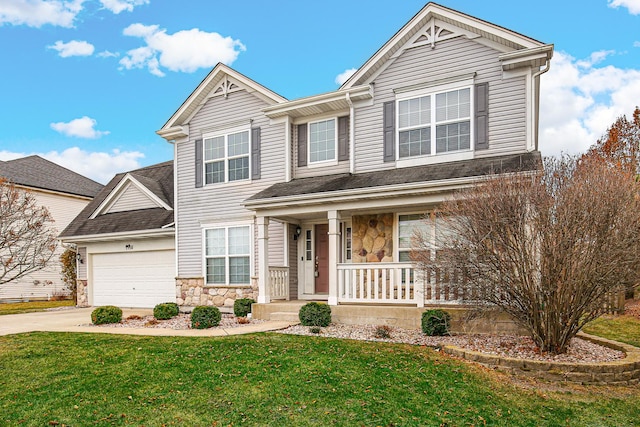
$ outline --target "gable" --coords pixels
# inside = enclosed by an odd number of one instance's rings
[[[157,188],[150,188],[144,185],[140,180],[146,181],[145,177],[138,177],[141,179],[137,179],[130,173],[125,175],[122,179],[106,197],[90,217],[92,219],[105,214],[112,213],[134,211],[156,208],[172,211],[172,207],[164,201],[162,195],[156,194],[153,190],[157,190]]]
[[[131,183],[128,183],[120,195],[108,209],[104,213],[110,213],[135,210],[144,209],[155,208],[160,206],[139,188]]]

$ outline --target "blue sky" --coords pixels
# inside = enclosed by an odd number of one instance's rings
[[[3,102],[0,123],[0,161],[35,153],[103,183],[116,173],[171,159],[173,147],[155,134],[219,60],[290,100],[337,89],[336,77],[363,64],[384,43],[426,4],[421,0],[327,0],[321,1],[283,0],[235,0],[231,2],[207,0],[0,0],[0,91]],[[509,2],[494,0],[442,0],[438,3],[556,46],[550,71],[543,76],[540,147],[543,154],[578,153],[594,142],[619,115],[630,114],[640,102],[640,0],[616,0]]]

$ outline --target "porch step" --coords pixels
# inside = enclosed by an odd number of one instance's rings
[[[282,321],[293,322],[299,322],[299,319],[298,312],[272,312],[269,316],[270,320]]]

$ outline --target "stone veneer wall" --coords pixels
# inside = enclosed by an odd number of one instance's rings
[[[370,262],[393,262],[393,226],[394,216],[391,212],[386,214],[366,215],[357,215],[352,217],[352,261],[355,263]]]
[[[88,291],[87,293],[88,282],[87,280],[77,279],[76,302],[77,307],[89,307],[88,298]]]
[[[257,280],[253,277],[251,287],[238,288],[234,287],[213,287],[204,285],[204,278],[199,277],[195,278],[176,278],[176,301],[179,306],[184,306],[191,307],[203,305],[213,306],[232,309],[236,299],[243,298],[251,298],[257,301],[258,291]]]

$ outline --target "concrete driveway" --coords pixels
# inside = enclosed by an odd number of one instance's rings
[[[203,330],[176,330],[156,328],[118,328],[104,326],[100,327],[92,326],[90,316],[93,308],[70,308],[66,309],[40,312],[0,316],[0,336],[5,335],[39,331],[54,332],[74,332],[161,336],[222,336],[271,331],[285,328],[293,324],[293,322],[279,321],[268,321],[263,323],[225,329],[221,328],[215,328]],[[123,319],[133,314],[143,316],[152,314],[152,309],[123,309]]]

